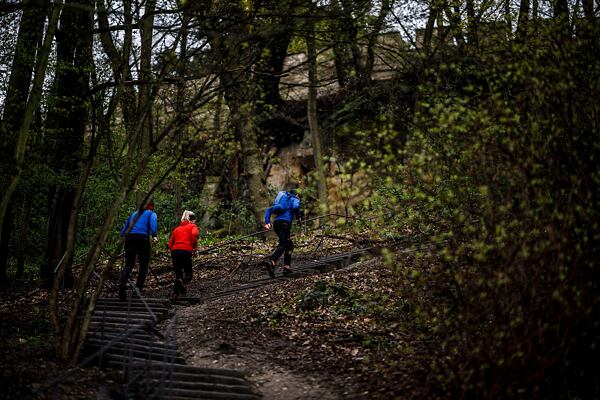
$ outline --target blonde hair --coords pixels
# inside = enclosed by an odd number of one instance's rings
[[[182,215],[181,220],[182,222],[186,221],[190,222],[191,221],[195,221],[196,219],[194,212],[187,210],[185,210]]]

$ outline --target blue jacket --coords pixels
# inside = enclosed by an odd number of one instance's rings
[[[158,236],[157,235],[157,216],[155,212],[151,210],[145,210],[142,214],[138,219],[132,229],[130,230],[129,234],[138,234],[146,236],[150,234],[154,237]],[[125,234],[131,223],[136,217],[138,213],[137,209],[131,216],[127,218],[121,230],[121,236],[125,235]]]
[[[282,191],[278,193],[273,205],[265,210],[265,225],[270,223],[271,215],[273,212],[276,216],[275,221],[285,221],[291,223],[295,216],[298,217],[300,210],[300,201],[298,197],[286,191]]]

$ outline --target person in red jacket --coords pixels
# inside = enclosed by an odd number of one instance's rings
[[[186,289],[184,285],[190,282],[192,278],[192,254],[198,252],[198,229],[195,223],[196,217],[193,212],[187,210],[183,212],[180,224],[173,230],[168,245],[171,255],[175,277],[173,291],[173,298],[178,299],[180,294],[186,294]]]

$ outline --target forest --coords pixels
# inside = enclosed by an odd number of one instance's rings
[[[171,298],[159,338],[175,329],[186,368],[224,368],[231,378],[243,369],[251,391],[227,398],[302,399],[599,399],[600,339],[600,2],[593,0],[4,0],[0,1],[0,320],[3,399],[212,398],[191,384],[178,392],[140,392],[140,381],[132,382],[133,363],[115,366],[90,358],[96,311],[115,300],[130,233],[120,234],[124,223],[136,209],[139,219],[150,203],[158,220],[145,287],[127,287],[135,301],[168,301],[174,290],[169,238],[187,209],[197,216],[199,254],[193,255],[193,278],[183,299]],[[277,244],[277,237],[265,227],[265,212],[280,191],[291,189],[299,196],[302,214],[290,227],[294,246],[291,274],[264,262]],[[126,315],[134,318],[131,298]]]

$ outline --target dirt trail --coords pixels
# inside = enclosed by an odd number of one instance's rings
[[[207,367],[236,369],[246,372],[248,379],[263,396],[265,400],[292,400],[309,399],[332,400],[341,398],[331,386],[321,377],[293,371],[285,366],[287,362],[285,344],[273,338],[267,339],[263,334],[244,336],[243,327],[238,331],[231,327],[233,321],[219,321],[214,305],[204,304],[196,306],[178,308],[177,339],[180,351],[190,365]]]

